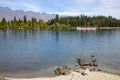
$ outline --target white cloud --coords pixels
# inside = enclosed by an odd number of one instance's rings
[[[53,13],[66,16],[78,16],[82,14],[84,14],[90,16],[104,15],[105,16],[112,16],[118,19],[120,19],[120,13],[119,15],[120,11],[117,10],[119,9],[114,9],[104,8],[106,9],[101,8],[97,8],[95,9],[96,8],[93,9],[89,12],[81,12],[77,11],[79,12],[74,11],[70,11],[60,12],[47,12],[51,14]]]
[[[39,6],[25,2],[21,2],[21,4],[25,9],[26,11],[30,11],[28,10],[32,11],[31,10],[36,12],[40,12],[41,10],[40,6]]]
[[[0,4],[7,6],[8,5],[9,6],[10,5],[14,5],[12,6],[17,5],[15,3],[8,1],[1,1]]]
[[[73,0],[69,1],[69,4],[71,4],[71,6],[66,6],[68,5],[61,6],[65,8],[65,11],[61,12],[52,12],[54,13],[62,15],[70,15],[71,16],[83,14],[92,16],[95,15],[102,15],[109,16],[109,15],[117,18],[120,19],[120,13],[119,15],[120,11],[120,7],[119,3],[120,5],[120,0],[113,0],[115,1],[111,0],[86,0],[88,1],[84,0],[76,0],[72,1]],[[69,0],[65,0],[67,1]]]
[[[94,3],[96,0],[74,0],[73,3],[78,6],[82,5],[86,5]]]
[[[4,0],[0,2],[0,4],[5,5],[3,6],[9,7],[15,10],[19,9],[20,10],[31,11],[40,12],[41,11],[41,7],[36,5],[36,4],[31,2],[30,0],[30,2],[22,1],[17,0],[19,1],[14,0],[16,1],[9,1],[5,0],[4,2]]]
[[[110,8],[115,7],[116,7],[116,6],[120,8],[120,4],[119,6],[120,2],[120,0],[101,0],[101,2],[102,6]]]
[[[97,13],[100,13],[101,11],[102,15],[111,15],[112,16],[120,19],[120,13],[119,15],[120,11],[120,7],[119,3],[120,5],[120,0],[101,0],[101,6],[99,6],[98,10],[96,10]],[[97,12],[97,11],[98,11],[99,12]]]
[[[65,1],[57,0],[51,0],[53,1],[47,0],[22,0],[24,1],[18,0],[13,1],[7,0],[2,0],[0,3],[0,4],[4,5],[8,5],[8,7],[12,7],[12,9],[21,9],[27,11],[32,10],[30,11],[40,12],[42,11],[43,12],[56,13],[62,15],[72,15],[70,16],[83,14],[90,15],[106,15],[106,16],[110,15],[112,16],[120,19],[120,7],[119,3],[120,5],[120,0],[63,0]],[[52,12],[49,12],[50,11]]]
[[[49,14],[53,14],[52,13],[61,15],[68,16],[74,16],[82,14],[85,14],[81,12],[48,12]]]

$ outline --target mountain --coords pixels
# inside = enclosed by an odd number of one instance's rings
[[[38,13],[30,11],[17,10],[13,10],[7,7],[0,7],[0,20],[4,17],[5,18],[7,18],[5,19],[9,21],[14,19],[14,17],[15,15],[17,19],[23,19],[24,16],[26,16],[28,20],[32,18],[33,17],[34,17],[38,20],[41,19],[45,21],[47,21],[54,18],[55,16],[55,14],[39,13]]]

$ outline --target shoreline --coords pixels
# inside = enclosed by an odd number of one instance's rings
[[[100,27],[100,29],[120,29],[120,27]]]
[[[17,79],[25,78],[26,80],[27,78],[37,78],[38,76],[39,78],[53,78],[53,77],[56,77],[55,73],[54,72],[55,71],[55,68],[57,68],[57,67],[54,67],[54,69],[50,69],[50,72],[48,68],[45,72],[48,71],[49,73],[44,73],[41,75],[41,71],[38,72],[38,74],[36,74],[37,73],[36,71],[33,73],[32,74],[29,74],[30,72],[28,73],[27,71],[26,73],[23,73],[23,72],[22,73],[14,73],[13,75],[12,73],[6,73],[4,74],[4,73],[3,74],[1,72],[0,77],[1,77],[1,75],[4,75],[5,77],[14,79],[15,78],[16,79],[17,78]],[[108,71],[104,69],[99,67],[96,68],[101,70],[101,72],[108,73],[108,74],[117,75],[120,76],[120,73],[115,73],[115,72]],[[76,70],[80,70],[78,68],[72,68],[70,67],[71,70],[72,70],[73,73],[73,69],[75,72]],[[81,70],[81,69],[80,69]],[[23,74],[22,73],[23,73]],[[40,73],[40,74],[39,73]],[[32,75],[33,74],[33,75]]]
[[[120,29],[120,27],[99,27],[101,28],[93,27],[77,27],[74,29],[79,30],[102,30],[109,29],[107,30],[112,29]]]
[[[39,75],[35,77],[18,77],[20,78],[16,77],[11,77],[5,76],[7,77],[1,76],[0,75],[0,80],[64,80],[62,79],[70,80],[74,80],[72,79],[74,76],[75,80],[81,80],[81,79],[78,78],[82,78],[82,80],[115,80],[120,80],[120,74],[116,74],[111,72],[108,72],[98,67],[98,64],[96,63],[97,59],[94,55],[91,55],[93,59],[91,60],[95,62],[92,63],[91,61],[91,63],[84,59],[80,57],[77,58],[77,61],[80,67],[81,68],[73,68],[75,69],[70,68],[65,65],[61,66],[63,67],[59,67],[53,72],[55,72],[55,76],[51,77],[45,76],[39,76]],[[26,75],[30,73],[25,73]],[[99,79],[98,77],[99,75]]]
[[[38,29],[40,28],[27,29],[18,29],[20,28],[13,29],[9,28],[5,29],[0,29],[1,30],[98,30],[111,29],[120,29],[120,27],[98,27],[100,28],[96,27],[73,27],[72,25],[72,28],[63,29],[61,28],[57,29],[47,28]]]
[[[67,75],[62,75],[54,77],[43,77],[29,78],[6,78],[4,79],[11,80],[120,80],[120,76],[115,74],[109,73],[102,71],[103,72],[99,71],[93,71],[85,70],[86,75],[83,75],[81,74],[82,70],[78,70],[80,71],[73,71],[69,74]]]

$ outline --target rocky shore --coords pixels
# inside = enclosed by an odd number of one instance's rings
[[[19,78],[5,78],[5,80],[120,80],[120,76],[115,75],[103,72],[98,72],[100,71],[95,72],[97,71],[91,71],[87,70],[85,71],[86,75],[84,75],[79,72],[74,72],[74,71],[68,75],[63,75],[51,78],[25,78],[27,79],[23,78],[25,79]]]
[[[75,70],[69,68],[69,67],[65,65],[61,67],[59,67],[54,71],[56,76],[57,77],[53,77],[51,78],[47,77],[41,78],[43,77],[39,78],[7,78],[3,76],[0,77],[0,80],[120,80],[120,76],[113,74],[112,74],[105,72],[98,68],[98,65],[96,56],[92,55],[91,54],[90,59],[85,59],[81,57],[79,57],[76,59],[79,67],[81,68],[77,69],[73,69]]]

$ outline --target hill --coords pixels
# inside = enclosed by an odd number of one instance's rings
[[[14,19],[14,17],[15,15],[17,19],[23,19],[24,16],[26,16],[28,20],[32,18],[33,17],[34,17],[38,20],[41,19],[45,21],[47,21],[55,17],[55,14],[39,13],[38,13],[30,11],[17,10],[13,10],[7,7],[0,7],[0,20],[4,17],[5,18],[7,18],[5,19],[9,21]]]

